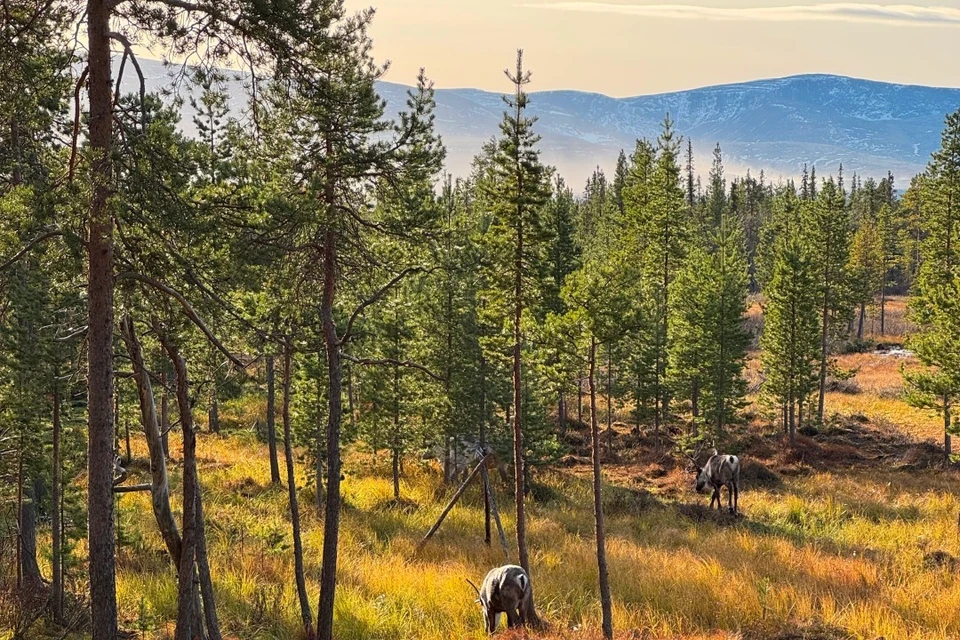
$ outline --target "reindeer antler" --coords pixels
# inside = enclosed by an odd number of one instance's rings
[[[480,591],[478,587],[468,578],[465,578],[466,582],[472,587],[473,587],[476,592],[478,597],[477,600],[478,602],[480,599]]]

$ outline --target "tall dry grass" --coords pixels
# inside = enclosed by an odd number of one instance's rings
[[[614,622],[622,637],[679,638],[770,637],[782,629],[818,627],[864,638],[947,638],[960,636],[960,584],[952,571],[929,564],[932,551],[959,556],[956,524],[955,474],[881,472],[787,478],[777,490],[745,486],[741,504],[746,516],[735,523],[682,504],[706,502],[691,492],[678,502],[665,498],[654,501],[628,490],[607,491],[608,552],[614,601]],[[477,581],[487,569],[504,561],[501,550],[482,543],[482,506],[477,490],[470,491],[419,555],[415,544],[439,512],[445,495],[435,470],[408,463],[401,491],[408,502],[396,509],[386,465],[358,454],[348,457],[336,625],[339,640],[482,638],[480,618],[467,577]],[[270,485],[265,448],[248,438],[203,436],[199,447],[213,568],[223,625],[231,638],[299,638],[285,491]],[[589,482],[563,471],[539,474],[541,500],[531,508],[529,531],[537,603],[551,624],[550,638],[596,638],[599,616]],[[175,615],[175,584],[144,494],[121,499],[121,524],[125,540],[119,556],[118,582],[122,623],[147,638],[168,638]],[[322,525],[307,498],[303,501],[308,587],[316,600]],[[513,533],[508,495],[499,487],[507,531]]]

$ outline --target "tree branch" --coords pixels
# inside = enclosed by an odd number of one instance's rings
[[[245,363],[232,353],[217,339],[183,295],[171,287],[153,278],[134,272],[122,272],[115,277],[115,281],[126,280],[135,280],[151,286],[160,291],[174,298],[181,306],[190,320],[200,329],[212,344],[232,362],[243,370],[248,367],[250,363]]]
[[[44,241],[53,237],[62,236],[63,232],[59,230],[53,230],[45,233],[31,241],[21,250],[0,264],[0,271],[4,271],[34,247]]]
[[[75,173],[76,161],[78,150],[78,141],[80,126],[80,95],[82,87],[87,78],[89,68],[85,66],[82,72],[75,87],[74,94],[75,112],[74,116],[72,142],[68,173],[68,181],[72,183]]]
[[[372,359],[365,359],[357,358],[346,353],[341,352],[341,356],[345,359],[360,366],[382,366],[389,365],[415,369],[424,373],[437,381],[444,382],[445,378],[436,374],[424,366],[414,362],[406,360],[398,360],[390,358]]]
[[[340,346],[346,344],[350,337],[352,332],[352,327],[359,316],[366,308],[375,303],[407,276],[413,273],[431,271],[423,267],[417,266],[415,267],[409,267],[404,269],[369,298],[362,302],[354,311],[348,321],[344,334],[339,341]]]
[[[144,75],[137,59],[133,51],[132,46],[128,38],[121,33],[112,31],[107,34],[109,38],[120,43],[124,48],[124,60],[129,57],[137,73],[140,83],[141,129],[146,130],[146,109],[145,98],[146,88]],[[121,79],[118,75],[117,84],[117,95],[119,95],[119,88]]]

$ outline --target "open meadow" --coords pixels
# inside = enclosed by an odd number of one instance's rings
[[[886,638],[953,638],[960,635],[960,601],[957,472],[941,468],[936,417],[908,407],[900,397],[899,364],[910,357],[871,352],[840,357],[840,367],[859,369],[843,389],[828,394],[829,425],[788,450],[779,431],[752,410],[750,423],[737,426],[727,448],[744,459],[740,519],[707,511],[706,498],[693,492],[691,472],[670,451],[668,437],[658,444],[651,434],[634,435],[626,424],[615,423],[614,454],[605,464],[604,501],[615,625],[622,638]],[[388,458],[351,450],[346,459],[336,627],[339,640],[484,638],[474,594],[465,577],[478,582],[488,568],[504,563],[500,545],[484,546],[482,498],[474,484],[420,553],[415,547],[454,490],[442,484],[439,467],[412,458],[404,463],[400,503],[393,500]],[[300,638],[286,489],[271,483],[266,447],[250,431],[221,436],[205,433],[199,438],[198,455],[213,573],[224,634],[237,640]],[[600,628],[587,431],[571,429],[564,441],[570,451],[560,466],[535,471],[528,531],[537,606],[550,625],[546,633],[502,631],[503,637],[596,638]],[[171,638],[176,612],[176,580],[150,510],[148,494],[126,494],[119,499],[118,595],[121,625],[141,638]],[[315,599],[323,530],[303,458],[298,464],[308,589]],[[512,555],[515,546],[510,490],[496,478],[495,485]],[[133,472],[146,478],[146,448],[135,439]],[[173,508],[180,514],[179,470],[171,473]]]

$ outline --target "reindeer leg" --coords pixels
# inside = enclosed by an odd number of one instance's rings
[[[728,495],[728,509],[731,514],[735,514],[734,501],[734,485],[732,482],[727,485]]]
[[[734,502],[734,513],[737,514],[739,513],[738,505],[739,493],[739,482],[734,482],[733,486],[735,491]]]
[[[493,634],[496,630],[498,623],[499,614],[491,609],[487,611],[486,619],[487,627],[487,633]]]
[[[715,487],[711,498],[710,509],[712,510],[715,500],[717,505],[718,511],[721,507],[720,498],[720,489]]]
[[[517,611],[515,607],[508,607],[506,613],[508,621],[508,628],[513,628],[517,626],[520,622],[519,617]]]

